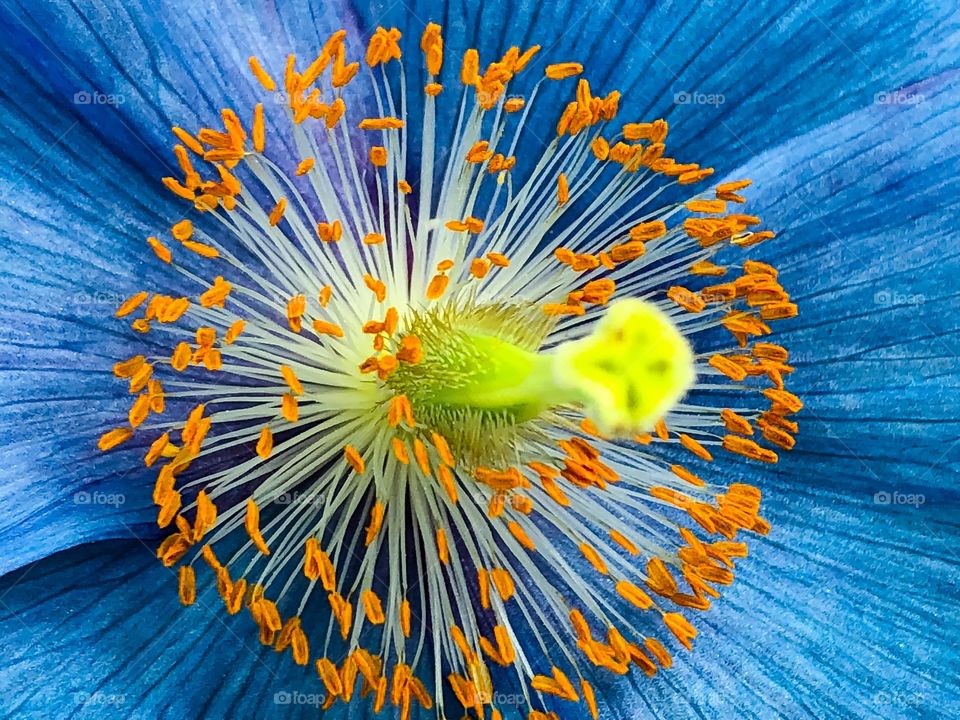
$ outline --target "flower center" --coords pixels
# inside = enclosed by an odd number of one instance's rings
[[[180,602],[197,602],[199,581],[214,585],[230,615],[248,609],[264,643],[314,669],[328,700],[395,707],[408,720],[415,704],[440,716],[499,717],[503,697],[524,698],[528,720],[549,720],[546,707],[581,702],[598,718],[591,670],[655,673],[673,662],[659,636],[689,650],[698,631],[687,616],[709,609],[748,550],[739,533],[767,533],[759,490],[710,470],[716,452],[772,464],[793,447],[801,401],[785,389],[789,351],[758,339],[798,312],[773,266],[734,255],[774,236],[752,215],[736,211],[749,179],[686,193],[714,170],[668,156],[666,121],[618,123],[620,92],[596,96],[577,61],[539,66],[539,47],[513,47],[484,66],[476,49],[466,50],[458,69],[445,65],[441,27],[430,23],[421,37],[422,63],[401,63],[400,31],[381,28],[369,39],[363,69],[343,31],[335,32],[306,67],[291,55],[278,77],[250,58],[251,71],[272,101],[220,113],[223,127],[173,128],[178,173],[162,182],[192,213],[146,244],[183,284],[182,297],[142,290],[115,311],[137,335],[150,334],[150,350],[115,363],[114,375],[129,382],[132,403],[126,421],[100,436],[102,451],[149,437],[143,465],[157,469],[153,493],[159,528],[170,528],[156,555],[168,567],[178,566]],[[533,128],[532,103],[554,103],[555,135]],[[710,332],[710,353],[692,352],[703,332]],[[723,329],[734,338],[725,348],[714,341]],[[419,103],[410,102],[416,65]],[[419,137],[419,163],[407,151]]]
[[[612,302],[603,321],[586,337],[547,348],[543,344],[555,321],[534,306],[505,305],[445,304],[414,313],[408,325],[406,337],[416,337],[422,348],[423,359],[414,364],[400,364],[385,382],[395,395],[406,396],[418,411],[418,422],[447,439],[456,455],[480,465],[499,465],[510,453],[518,437],[538,434],[536,419],[547,421],[552,410],[561,407],[579,407],[605,434],[627,437],[652,430],[656,421],[688,390],[694,379],[693,358],[689,345],[668,317],[651,304],[636,299]]]

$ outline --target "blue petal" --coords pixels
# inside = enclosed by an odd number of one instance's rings
[[[796,482],[766,484],[766,511],[775,529],[742,564],[736,584],[698,624],[701,631],[691,655],[684,657],[633,701],[636,707],[670,707],[669,718],[789,718],[812,717],[861,718],[956,717],[960,709],[955,638],[960,622],[955,548],[959,533],[956,524],[930,518],[937,510],[930,501],[919,508],[905,506],[894,513],[878,513],[871,496],[817,489],[799,489]]]
[[[41,79],[49,97],[68,115],[93,127],[104,145],[119,156],[135,161],[151,179],[171,174],[171,125],[198,128],[214,121],[223,107],[237,108],[238,113],[251,113],[255,103],[264,101],[262,88],[252,79],[246,60],[254,54],[275,77],[281,77],[288,52],[312,59],[332,31],[353,25],[353,14],[340,2],[290,2],[280,10],[264,5],[245,7],[200,4],[186,1],[148,2],[100,6],[65,2],[9,4],[0,9],[0,34],[2,51],[19,70],[3,79],[4,89],[16,90],[19,75],[33,75]]]
[[[789,229],[763,253],[798,253],[782,274],[804,309],[788,340],[797,360],[796,385],[811,407],[798,450],[781,464],[778,477],[758,480],[770,497],[770,516],[778,530],[746,566],[726,608],[711,616],[690,663],[652,683],[636,704],[675,717],[696,716],[688,700],[705,716],[901,716],[915,714],[917,699],[946,716],[955,714],[957,656],[950,649],[934,660],[924,648],[942,649],[957,632],[956,563],[946,559],[956,540],[955,507],[956,449],[949,445],[957,435],[955,362],[957,257],[951,209],[942,199],[956,197],[956,89],[951,77],[922,90],[930,99],[913,107],[876,105],[799,139],[743,168],[758,184],[754,205],[773,226]],[[69,273],[83,272],[89,287],[130,287],[137,265],[119,240],[108,247],[122,271],[107,266],[91,228],[110,222],[116,238],[142,238],[156,221],[144,207],[165,209],[113,186],[115,217],[93,217],[104,208],[87,194],[106,168],[108,182],[138,177],[137,166],[100,153],[96,140],[121,124],[99,121],[79,130],[64,164],[58,151],[43,155],[44,146],[72,128],[52,117],[64,104],[38,83],[22,96],[55,101],[30,107],[31,114],[48,112],[43,136],[31,131],[24,111],[4,126],[4,153],[22,171],[27,156],[40,157],[37,186],[47,188],[57,174],[66,173],[63,195],[34,196],[36,220],[13,220],[30,209],[23,195],[4,198],[4,285],[10,304],[3,325],[24,324],[3,342],[22,346],[64,328],[66,352],[57,365],[80,363],[79,349],[112,339],[81,331],[84,323],[60,318],[63,290],[76,286]],[[6,617],[5,636],[17,650],[2,698],[21,714],[64,707],[61,689],[78,672],[81,693],[100,686],[122,696],[175,654],[158,656],[160,647],[178,648],[177,639],[203,646],[198,632],[145,636],[173,620],[152,604],[163,570],[145,556],[142,569],[95,560],[94,550],[82,549],[37,566],[3,597],[18,618]],[[872,99],[872,88],[885,89],[945,62],[944,44],[951,23],[898,8],[884,41],[866,55],[880,71],[880,82],[855,80],[856,98],[828,98],[827,93],[847,82],[817,84],[791,108],[789,135]],[[193,676],[173,683],[175,667],[163,665],[145,717],[196,712],[214,716],[263,702],[263,715],[277,714],[251,675],[236,673],[242,659],[236,656],[203,671],[225,685],[209,707],[201,700],[216,691]],[[54,390],[74,399],[74,409],[62,410],[50,444],[75,430],[77,410],[101,391],[71,373],[51,373],[49,348],[23,363],[33,376],[5,360],[3,428],[5,439],[20,430],[13,402],[45,400]],[[68,475],[80,454],[56,456],[30,442],[4,451],[4,470],[13,477],[37,465],[14,466],[16,456],[34,453],[48,464],[38,469]],[[765,105],[745,103],[751,113],[738,116],[746,151],[735,145],[729,160],[770,145]],[[909,61],[888,69],[879,59],[893,37],[917,38]],[[36,280],[27,273],[31,265],[48,268],[53,247],[65,255],[83,255],[53,278]],[[925,491],[925,505],[876,505],[875,492]],[[76,587],[96,576],[117,587],[116,605],[77,613],[102,598],[102,587]],[[7,250],[10,235],[48,235],[31,256]],[[133,161],[147,157],[122,135],[110,142]],[[41,695],[18,694],[24,672],[38,677]],[[18,58],[3,54],[3,77],[22,76]],[[926,37],[899,29],[899,22],[930,23]],[[36,642],[59,648],[54,658],[36,653]],[[826,33],[815,48],[839,48]],[[105,713],[87,704],[82,711],[93,718]],[[12,537],[5,533],[5,556],[13,555]],[[49,534],[75,530],[66,520]],[[98,611],[109,621],[88,626]],[[931,627],[948,631],[942,645]],[[116,554],[129,556],[132,548],[113,546]],[[833,32],[845,25],[828,15]],[[785,24],[817,27],[811,19]],[[65,585],[82,595],[60,595]],[[25,555],[43,552],[28,544]],[[836,68],[852,69],[838,58]]]
[[[954,72],[908,89],[901,104],[878,103],[757,158],[734,174],[755,179],[748,207],[782,234],[750,255],[779,265],[783,284],[802,308],[799,318],[783,323],[775,337],[792,350],[790,387],[806,401],[796,450],[782,454],[774,472],[742,472],[743,478],[763,488],[773,530],[768,540],[755,542],[732,590],[703,619],[694,654],[636,701],[636,707],[671,707],[670,717],[956,717],[960,709],[956,637],[960,622],[956,545],[960,534],[956,436],[958,432],[957,336],[960,324],[956,278],[960,265],[951,201],[960,189],[958,174],[960,77]]]
[[[0,615],[6,658],[0,677],[0,709],[4,716],[30,718],[54,717],[207,718],[229,717],[316,718],[325,693],[314,669],[295,666],[288,651],[282,655],[258,644],[255,625],[246,613],[228,617],[204,567],[204,583],[198,576],[198,600],[188,609],[178,604],[175,573],[162,567],[143,544],[131,541],[95,543],[68,550],[0,580]],[[350,718],[366,718],[366,701],[352,705]],[[323,717],[343,716],[343,705]]]
[[[397,25],[409,39],[419,38],[426,21],[443,25],[446,51],[442,82],[459,95],[459,68],[464,49],[478,47],[483,65],[499,58],[511,46],[543,45],[544,50],[520,77],[519,86],[529,87],[525,76],[541,77],[545,64],[569,60],[583,63],[596,93],[618,89],[624,94],[622,119],[668,118],[683,160],[718,164],[727,170],[784,141],[869,104],[877,96],[954,66],[960,59],[958,9],[955,3],[851,3],[840,0],[826,0],[798,5],[787,0],[761,4],[667,3],[614,1],[593,3],[523,1],[468,3],[446,3],[424,0],[395,3],[377,0],[361,15],[368,28]],[[531,127],[543,127],[547,140],[564,104],[573,97],[574,81],[568,80],[563,97],[554,97],[550,111]]]
[[[0,177],[4,190],[0,208],[0,346],[0,432],[3,440],[0,485],[9,509],[0,522],[0,571],[5,571],[69,545],[89,540],[150,532],[149,477],[142,466],[143,440],[139,439],[106,456],[96,451],[96,437],[125,416],[129,400],[122,397],[109,369],[113,362],[145,350],[125,324],[110,317],[121,300],[144,288],[177,288],[176,276],[152,260],[143,238],[167,229],[184,211],[158,181],[172,173],[171,124],[194,128],[217,117],[221,106],[251,107],[263,96],[250,77],[246,58],[255,52],[276,72],[290,48],[314,53],[330,31],[350,16],[331,5],[321,9],[295,8],[282,18],[271,10],[227,13],[185,2],[114,9],[33,3],[0,8],[0,91],[4,98],[0,127]],[[164,355],[170,350],[151,346],[148,336],[146,349]]]
[[[787,323],[784,342],[794,350],[791,361],[797,369],[790,383],[807,400],[807,419],[802,437],[802,455],[795,454],[791,466],[809,482],[821,477],[828,484],[862,482],[865,490],[956,488],[960,390],[956,360],[960,347],[960,295],[956,279],[960,261],[952,203],[958,189],[960,73],[952,72],[907,89],[900,105],[877,103],[756,159],[734,174],[755,179],[749,207],[782,236],[757,248],[753,255],[781,266],[781,279],[801,308],[800,317]]]
[[[0,714],[22,718],[75,717],[81,720],[109,717],[154,718],[218,718],[223,717],[316,718],[326,693],[312,666],[296,667],[287,651],[282,655],[257,643],[256,627],[245,610],[236,616],[227,616],[206,566],[197,569],[197,603],[185,609],[178,601],[176,572],[163,568],[150,550],[138,541],[105,541],[66,550],[0,578],[0,636],[4,637],[5,662],[0,674]],[[389,711],[374,716],[369,696],[346,705],[339,702],[322,715],[330,720],[393,717]],[[604,720],[626,720],[632,716],[612,700],[623,688],[611,688],[609,696],[599,698]],[[527,715],[501,697],[498,701],[505,720],[525,720]],[[315,638],[311,658],[320,657],[323,638]],[[321,625],[308,608],[303,617],[314,627]],[[421,711],[415,718],[437,717],[433,712]],[[568,703],[561,717],[572,717]]]
[[[55,247],[56,229],[70,228],[76,233],[106,215],[119,231],[108,252],[116,259],[129,257],[123,279],[112,268],[106,276],[91,271],[89,263],[70,256],[74,279],[81,272],[89,289],[109,288],[121,297],[134,289],[130,276],[140,269],[129,250],[132,240],[157,228],[160,210],[170,206],[147,197],[135,197],[130,187],[146,187],[147,180],[169,172],[167,128],[176,121],[192,127],[210,118],[225,103],[247,108],[260,98],[244,67],[247,53],[257,53],[270,68],[278,68],[288,47],[309,54],[340,21],[355,22],[349,11],[295,7],[281,16],[273,11],[230,13],[185,2],[127,9],[122,22],[102,11],[65,5],[3,7],[5,92],[10,98],[32,98],[32,102],[9,103],[11,137],[4,163],[14,190],[23,189],[22,173],[47,174],[31,183],[29,197],[13,193],[6,228],[35,246]],[[456,71],[454,56],[473,36],[473,28],[512,27],[525,42],[556,36],[555,58],[586,52],[601,78],[616,64],[625,77],[639,77],[631,93],[643,99],[662,96],[663,67],[725,66],[703,48],[692,60],[689,42],[673,41],[651,61],[648,38],[665,37],[657,9],[640,18],[629,17],[630,9],[604,7],[583,19],[578,6],[569,5],[546,14],[540,4],[530,3],[509,11],[502,5],[485,4],[477,18],[464,18],[455,10],[441,12],[448,35],[448,74]],[[65,493],[58,483],[32,494],[15,521],[25,542],[20,562],[71,540],[116,535],[118,513],[83,511],[78,525],[69,514],[44,509],[107,474],[84,452],[62,454],[56,451],[79,406],[107,393],[105,383],[83,390],[73,377],[60,378],[47,367],[39,383],[29,359],[24,364],[9,366],[11,389],[4,398],[10,424],[24,412],[15,405],[28,393],[37,408],[29,432],[44,426],[47,446],[26,440],[8,446],[23,458],[7,469],[28,480],[47,474],[56,479],[79,467]],[[65,277],[58,287],[24,281],[33,265],[45,266],[51,256],[15,251],[20,263],[19,283],[7,282],[22,331],[32,335],[39,363],[51,361],[37,326],[45,325],[50,335],[76,339],[100,350],[102,358],[124,356],[91,331],[91,323],[40,313],[48,294],[73,292],[88,309],[93,292],[78,295]],[[774,41],[788,49],[784,56],[801,57],[801,46],[829,58],[840,44],[866,58],[880,51],[872,39],[857,43],[843,28],[851,22],[822,8],[806,23],[786,21],[766,29],[737,63],[740,68],[750,67]],[[896,13],[884,42],[906,43],[899,53],[912,59],[870,80],[869,89],[894,86],[910,74],[947,63],[945,35],[951,25],[935,14],[916,18],[909,11]],[[804,83],[803,92],[791,91],[791,134],[847,103],[827,101],[823,93],[840,83]],[[717,123],[697,105],[698,117],[710,127],[733,124],[744,128],[737,148],[748,146],[754,135],[745,120],[780,129],[756,112]],[[600,31],[612,25],[640,26],[635,38],[620,51],[599,44]],[[721,20],[699,9],[676,30],[680,39],[696,26],[700,35],[711,36]],[[70,202],[37,200],[38,187],[48,192],[63,175],[77,180],[64,191]],[[742,13],[723,20],[721,38],[738,33],[753,20]],[[480,46],[487,58],[508,43],[496,33],[482,33]],[[811,44],[809,29],[825,18],[831,23],[830,42]],[[28,202],[43,207],[42,218],[32,223],[15,213]],[[76,93],[99,93],[111,98],[106,104],[76,104]],[[834,65],[850,88],[860,82],[844,58]],[[414,8],[407,16],[417,28],[438,10]],[[143,505],[133,502],[125,505],[129,525],[143,521]],[[755,91],[744,104],[729,99],[724,108],[748,107],[771,98]],[[78,197],[92,193],[82,222],[75,211]],[[45,425],[43,409],[57,409],[60,425]],[[38,540],[29,531],[52,521],[54,530]],[[43,405],[40,400],[73,391],[72,400]],[[97,158],[98,165],[66,166],[84,156]],[[92,419],[97,426],[116,413],[117,406]],[[112,150],[130,164],[120,165],[103,150]],[[71,361],[68,348],[61,347],[60,364]],[[98,212],[94,205],[101,197],[109,210]],[[716,42],[710,46],[725,51],[729,43]],[[69,144],[66,149],[56,145],[63,135]],[[70,327],[51,327],[52,319]],[[147,214],[134,222],[135,210]],[[688,138],[698,125],[688,125]],[[112,182],[102,176],[110,169]]]
[[[125,323],[111,318],[118,302],[139,289],[142,283],[169,284],[148,260],[143,238],[168,224],[174,212],[168,199],[156,195],[138,169],[107,150],[87,127],[61,111],[39,78],[24,79],[17,89],[32,103],[6,106],[0,134],[0,172],[6,188],[0,205],[0,286],[4,300],[0,309],[0,343],[5,349],[0,360],[0,432],[3,436],[0,484],[8,510],[0,522],[0,567],[6,570],[83,539],[126,533],[123,526],[147,519],[136,497],[125,494],[139,476],[123,476],[141,464],[127,451],[107,457],[96,451],[96,436],[125,416],[124,403],[109,369],[113,361],[139,352]],[[16,71],[0,58],[0,72],[6,78]]]

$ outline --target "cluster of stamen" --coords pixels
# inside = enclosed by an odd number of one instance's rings
[[[704,611],[734,579],[734,560],[748,555],[740,532],[767,534],[759,489],[739,482],[724,489],[701,478],[720,450],[769,464],[794,446],[800,400],[784,388],[792,369],[786,348],[764,340],[773,323],[798,313],[772,265],[747,259],[734,270],[717,256],[773,238],[756,217],[731,211],[750,181],[726,182],[682,202],[647,206],[663,192],[700,183],[714,171],[666,156],[667,122],[629,122],[614,130],[621,93],[594,96],[578,62],[552,63],[526,98],[507,94],[541,50],[513,48],[483,69],[476,49],[465,52],[459,72],[464,97],[447,167],[435,193],[436,104],[447,89],[439,82],[444,56],[441,27],[430,23],[419,42],[425,67],[423,141],[419,177],[406,178],[408,122],[385,74],[402,60],[400,31],[378,27],[363,56],[379,115],[355,118],[343,90],[358,81],[361,61],[349,62],[345,30],[333,34],[305,70],[290,55],[280,83],[253,57],[250,70],[267,93],[283,92],[297,159],[269,159],[264,104],[254,107],[249,125],[232,109],[221,111],[222,128],[173,129],[179,175],[162,181],[201,218],[175,221],[167,238],[146,238],[152,253],[196,288],[182,297],[139,291],[115,311],[138,334],[160,335],[170,353],[121,359],[112,369],[133,395],[127,422],[101,435],[102,451],[150,434],[143,464],[158,469],[153,491],[158,526],[169,531],[156,552],[164,566],[177,567],[181,603],[197,602],[197,560],[205,562],[228,614],[248,611],[263,643],[314,669],[330,704],[368,698],[375,712],[393,704],[403,717],[455,701],[479,718],[500,718],[492,671],[512,670],[532,720],[559,717],[550,703],[581,703],[598,718],[598,698],[588,678],[594,667],[622,676],[635,666],[650,677],[673,662],[650,617],[688,651],[698,632],[683,611]],[[535,395],[488,407],[466,401],[489,372],[483,342],[504,343],[532,356],[583,338],[617,298],[646,295],[686,338],[723,329],[734,339],[729,349],[695,357],[696,392],[649,426],[613,435],[574,398],[547,402]],[[519,138],[540,85],[578,78],[573,100],[559,109],[555,138],[544,154],[533,156]],[[692,404],[714,390],[741,390],[738,408]],[[365,155],[352,152],[351,130],[370,140]],[[513,176],[524,165],[532,170],[515,188]]]

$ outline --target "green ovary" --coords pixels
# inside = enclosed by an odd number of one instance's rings
[[[551,406],[571,401],[573,397],[560,397],[552,376],[553,357],[524,349],[497,337],[466,332],[464,339],[470,346],[477,363],[471,373],[465,374],[463,384],[439,390],[435,396],[437,403],[452,408],[468,408],[510,417],[517,423],[533,419]]]

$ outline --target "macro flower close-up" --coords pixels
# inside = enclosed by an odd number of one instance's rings
[[[952,2],[581,3],[295,0],[289,3],[13,2],[1,4],[0,411],[2,718],[472,718],[498,720],[653,718],[950,718],[960,716],[960,440],[960,253],[956,220],[960,161],[960,9]]]

